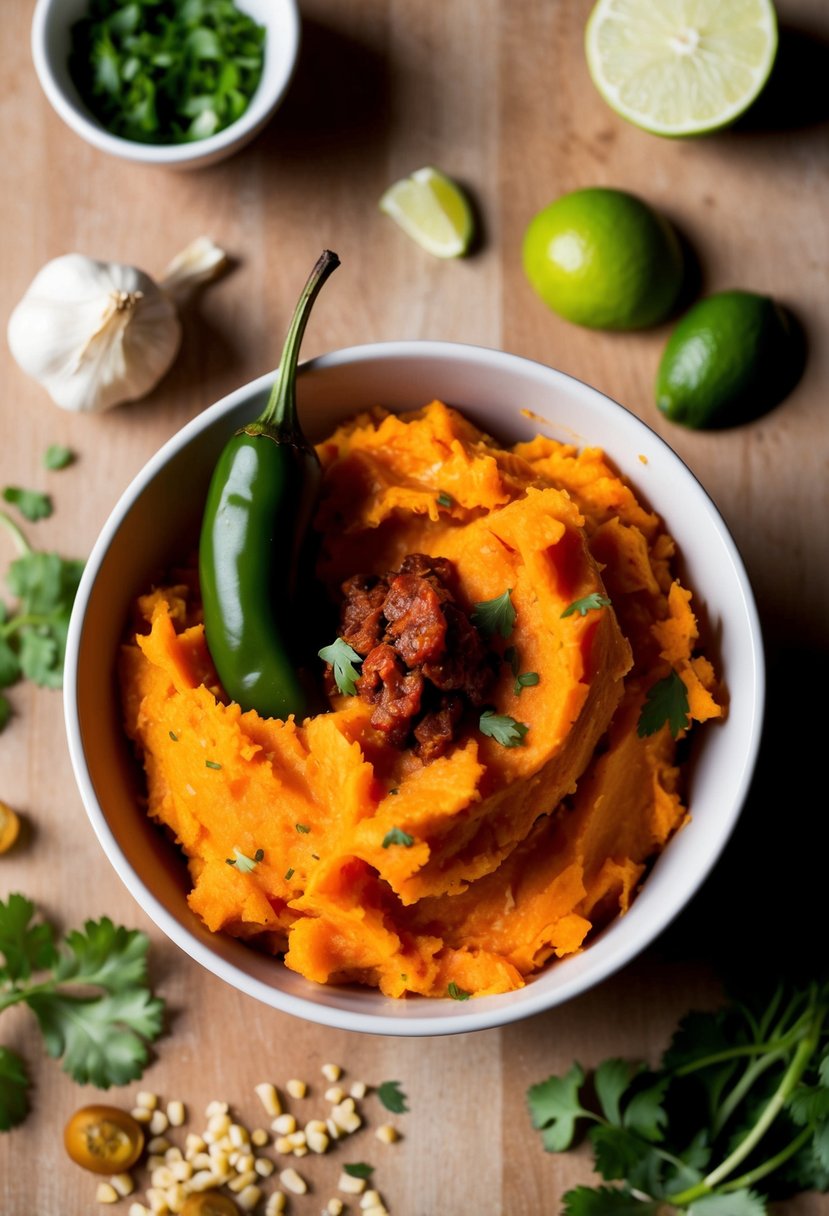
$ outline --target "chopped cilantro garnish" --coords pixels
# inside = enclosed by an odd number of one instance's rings
[[[589,594],[574,601],[565,608],[561,614],[561,618],[565,618],[576,613],[583,617],[590,611],[610,606],[612,601],[606,596],[595,592]]]
[[[43,466],[47,469],[56,471],[64,468],[73,463],[75,456],[72,450],[66,446],[55,443],[48,446],[43,456]]]
[[[377,1089],[377,1094],[383,1106],[393,1113],[405,1113],[408,1109],[406,1095],[400,1090],[400,1081],[387,1081],[380,1084]]]
[[[511,601],[512,588],[508,588],[502,595],[491,600],[476,603],[474,612],[471,619],[480,632],[488,636],[498,634],[505,639],[509,637],[514,627],[516,617],[516,613]]]
[[[318,657],[332,666],[335,681],[340,692],[352,696],[356,694],[356,682],[360,674],[355,664],[362,664],[363,658],[339,636],[335,642],[319,650]]]
[[[234,847],[234,858],[230,858],[226,859],[226,864],[236,867],[240,872],[247,873],[252,872],[255,868],[264,858],[264,850],[260,848],[256,850],[253,858],[249,857],[240,850]]]
[[[451,508],[453,505],[453,500],[451,496],[444,492],[440,492],[437,496],[436,500],[438,505],[444,508]]]
[[[258,85],[263,67],[265,29],[227,0],[94,0],[87,15],[73,25],[69,71],[83,101],[107,129],[120,137],[144,143],[175,144],[204,138],[227,127],[244,113]]]
[[[295,828],[298,833],[304,834],[308,834],[311,830],[310,826],[302,823],[296,823]]]
[[[504,652],[504,660],[509,664],[515,680],[513,688],[514,695],[519,695],[523,688],[537,685],[540,680],[538,673],[534,672],[520,673],[520,662],[517,647],[508,647]]]
[[[408,848],[414,844],[414,837],[413,837],[398,827],[394,826],[385,835],[382,842],[382,847],[387,848],[393,845],[400,845]]]
[[[482,734],[492,738],[506,748],[510,748],[522,745],[529,728],[526,724],[517,721],[509,715],[498,715],[492,710],[486,710],[481,715],[479,721],[479,728]]]
[[[210,769],[215,770],[221,770],[222,768],[221,763],[210,760],[205,760],[205,766]]]
[[[399,794],[399,788],[395,787],[391,788],[388,792],[390,796],[395,796]]]
[[[179,742],[179,736],[173,731],[169,729],[168,734],[170,739],[175,742]]]
[[[293,876],[295,872],[294,868],[290,867],[286,872],[284,876],[284,881],[289,881]]]
[[[46,494],[36,491],[8,485],[3,491],[3,499],[8,503],[16,507],[25,518],[31,522],[48,518],[52,515],[53,509],[51,498]]]
[[[449,996],[454,1000],[463,1001],[469,1000],[471,995],[469,992],[462,989],[453,981],[449,983],[447,991]]]
[[[658,681],[648,690],[645,703],[642,707],[638,722],[637,733],[640,738],[652,735],[667,723],[674,738],[688,726],[689,704],[686,686],[677,672],[673,668],[668,676]]]

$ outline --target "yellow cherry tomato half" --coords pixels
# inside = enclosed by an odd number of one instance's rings
[[[20,828],[20,820],[15,811],[5,803],[0,802],[0,854],[7,852],[15,842],[18,836]]]
[[[181,1211],[181,1216],[240,1216],[238,1206],[228,1197],[215,1193],[204,1192],[190,1195],[185,1201]]]
[[[93,1105],[76,1110],[64,1129],[64,1141],[67,1153],[74,1162],[86,1169],[99,1174],[110,1174],[122,1172],[132,1167],[140,1156],[144,1145],[144,1133],[139,1123],[126,1111],[106,1105]]]

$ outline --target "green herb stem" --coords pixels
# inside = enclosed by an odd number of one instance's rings
[[[786,1071],[772,1097],[751,1129],[724,1161],[695,1186],[684,1191],[667,1197],[667,1202],[677,1205],[684,1206],[709,1193],[733,1172],[739,1164],[748,1157],[772,1125],[806,1069],[818,1043],[826,1011],[823,1007],[815,1008],[815,996],[814,991],[811,995],[808,1012],[810,1016],[808,1031],[799,1044]]]
[[[768,1069],[785,1058],[786,1053],[785,1049],[781,1049],[753,1060],[740,1079],[730,1089],[727,1097],[723,1101],[717,1113],[713,1126],[714,1136],[720,1134],[743,1099],[751,1089],[758,1078]]]
[[[807,1125],[785,1148],[753,1169],[726,1183],[721,1188],[721,1192],[730,1192],[752,1186],[773,1172],[798,1153],[814,1133],[814,1129]]]
[[[49,981],[44,983],[23,988],[14,988],[7,993],[0,995],[0,1013],[13,1005],[28,1001],[32,995],[51,994],[58,990],[58,984]]]
[[[11,535],[15,542],[21,554],[31,553],[32,549],[22,531],[18,526],[5,511],[0,510],[0,521]]]

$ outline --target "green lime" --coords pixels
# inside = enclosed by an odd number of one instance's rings
[[[668,317],[678,296],[683,280],[683,255],[678,238],[668,221],[637,197],[617,189],[587,188],[563,196],[532,218],[523,240],[523,265],[529,281],[548,306],[571,322],[593,328],[617,330],[639,329],[656,324]]]
[[[650,132],[666,136],[698,135],[729,124],[747,109],[765,85],[774,62],[778,40],[776,15],[771,0],[598,0],[586,27],[585,47],[589,72],[598,91],[617,114]]]
[[[800,330],[789,314],[769,297],[743,291],[728,291],[700,300],[679,322],[668,341],[659,366],[656,387],[657,406],[671,420],[695,429],[725,428],[753,420],[770,410],[783,399],[801,376],[805,353]]]
[[[396,221],[401,228],[424,249],[436,256],[446,258],[461,256],[468,251],[474,232],[473,212],[469,201],[456,183],[433,167],[424,167],[390,186],[380,199],[379,206],[382,211]]]

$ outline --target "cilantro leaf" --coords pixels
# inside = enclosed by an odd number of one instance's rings
[[[440,492],[437,496],[436,501],[439,506],[448,509],[454,505],[454,501],[450,495],[445,492]]]
[[[519,695],[524,688],[538,685],[540,681],[539,674],[535,672],[525,672],[517,675],[515,681],[513,690],[515,695]]]
[[[18,656],[0,632],[0,688],[5,688],[15,683],[23,674]],[[2,619],[0,619],[0,628],[2,625]]]
[[[689,704],[686,686],[677,672],[673,668],[668,676],[656,682],[647,692],[646,701],[641,710],[638,723],[637,732],[640,738],[655,734],[665,723],[669,724],[671,734],[675,738],[688,726]]]
[[[479,729],[485,736],[490,737],[506,748],[521,746],[528,731],[529,727],[508,715],[498,715],[492,710],[486,710],[481,715],[479,721]]]
[[[28,1093],[30,1082],[23,1062],[17,1054],[7,1048],[0,1046],[0,1132],[7,1131],[23,1122],[29,1109]]]
[[[53,507],[51,499],[47,494],[14,486],[8,486],[3,491],[3,499],[10,504],[15,506],[26,519],[33,522],[50,517],[53,511]]]
[[[560,614],[562,619],[570,616],[576,613],[583,617],[591,610],[597,610],[602,608],[611,606],[611,602],[609,598],[603,594],[594,592],[573,601]]]
[[[362,664],[363,658],[347,643],[340,636],[333,643],[319,650],[318,657],[332,666],[335,681],[340,692],[347,695],[357,695],[356,682],[360,674],[355,664]]]
[[[147,959],[149,940],[143,932],[114,925],[109,918],[105,917],[98,921],[86,921],[83,931],[70,931],[65,938],[67,950],[62,952],[55,968],[55,977],[60,982],[72,981],[78,984],[102,987],[110,994],[145,985],[147,981]]]
[[[55,443],[48,446],[43,456],[43,465],[46,469],[55,471],[63,469],[75,461],[75,454],[69,447]]]
[[[516,613],[511,600],[512,588],[508,588],[502,595],[491,600],[474,603],[475,610],[470,618],[480,632],[487,636],[498,634],[505,639],[509,637],[513,630],[516,618]]]
[[[448,986],[447,991],[450,998],[459,1001],[465,1001],[470,999],[471,993],[462,989],[453,981],[451,981]]]
[[[658,1216],[662,1203],[636,1197],[627,1189],[607,1187],[590,1188],[581,1186],[564,1194],[563,1216]]]
[[[233,848],[234,857],[226,859],[226,863],[231,866],[235,866],[239,872],[246,873],[253,872],[258,864],[264,859],[264,850],[260,848],[256,850],[253,858],[249,857],[236,847]]]
[[[630,1086],[632,1081],[644,1066],[619,1059],[612,1058],[606,1060],[597,1067],[594,1076],[594,1084],[601,1109],[606,1119],[615,1126],[622,1126],[622,1118],[620,1106],[620,1100]]]
[[[392,845],[400,845],[404,847],[411,847],[414,843],[414,837],[410,835],[398,827],[394,826],[385,834],[382,843],[382,848],[388,848]]]
[[[663,1139],[663,1133],[667,1115],[663,1105],[669,1078],[661,1077],[647,1088],[635,1093],[624,1110],[623,1125],[635,1132],[646,1141],[657,1142]]]
[[[140,1077],[148,1061],[148,1050],[145,1040],[152,1040],[160,1034],[162,1026],[163,1003],[143,988],[127,988],[99,997],[86,998],[58,993],[34,993],[28,997],[28,1003],[38,1019],[48,1054],[54,1057],[63,1057],[63,1069],[79,1084],[91,1083],[101,1088],[124,1084]]]
[[[573,1140],[577,1121],[582,1117],[593,1118],[592,1114],[584,1108],[579,1100],[579,1092],[584,1082],[585,1074],[579,1064],[575,1063],[564,1077],[551,1076],[545,1081],[531,1087],[526,1094],[533,1127],[541,1131],[544,1146],[547,1152],[560,1152],[569,1148]]]
[[[0,901],[0,952],[5,960],[5,965],[0,970],[0,980],[8,980],[14,983],[29,979],[33,971],[52,967],[58,958],[54,943],[54,929],[48,922],[30,923],[35,915],[35,905],[20,893],[12,893],[5,904]]]
[[[408,1109],[406,1096],[400,1088],[400,1081],[387,1081],[380,1084],[377,1089],[377,1094],[383,1106],[393,1113],[405,1113]]]
[[[357,1163],[347,1163],[343,1165],[343,1172],[352,1177],[369,1180],[374,1172],[374,1167],[366,1163],[359,1162]]]

